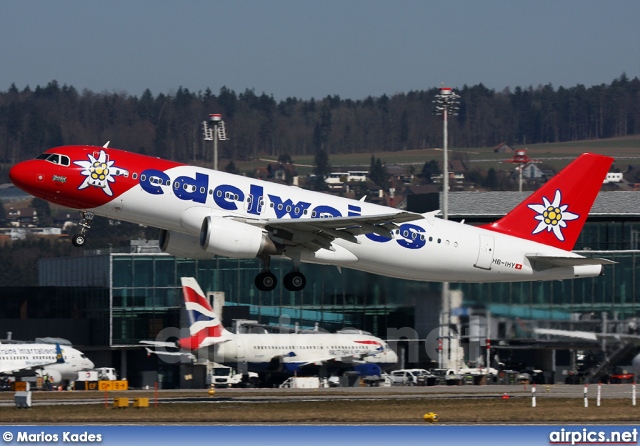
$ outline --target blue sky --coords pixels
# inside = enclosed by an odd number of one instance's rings
[[[554,88],[609,83],[624,73],[631,78],[640,76],[640,1],[636,0],[392,0],[180,0],[0,0],[0,91],[6,91],[13,82],[18,88],[44,86],[52,80],[95,92],[124,92],[138,96],[148,87],[153,94],[171,94],[181,86],[197,92],[209,88],[216,94],[223,85],[239,93],[248,89],[274,96],[276,100],[292,97],[307,99],[334,95],[355,100],[447,85],[455,88],[482,83],[493,90],[551,84]]]

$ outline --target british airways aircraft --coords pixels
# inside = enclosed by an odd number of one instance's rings
[[[397,354],[383,340],[368,333],[358,330],[346,330],[335,333],[318,332],[288,333],[233,333],[226,331],[194,277],[181,277],[185,306],[189,320],[189,336],[178,339],[175,343],[160,341],[140,341],[157,348],[174,347],[180,348],[180,352],[173,352],[165,350],[147,350],[151,353],[172,355],[191,354],[202,352],[209,360],[232,367],[237,367],[242,363],[247,364],[248,372],[276,372],[293,374],[306,368],[325,366],[329,369],[343,369],[347,366],[363,374],[379,374],[381,370],[395,366],[398,360]]]
[[[418,214],[356,200],[343,198],[110,148],[104,147],[75,145],[52,148],[32,160],[19,163],[10,170],[10,178],[17,187],[34,196],[81,212],[81,232],[73,237],[74,246],[82,246],[94,215],[162,228],[161,245],[165,252],[181,257],[203,259],[217,255],[235,258],[260,258],[264,269],[254,278],[258,290],[272,291],[278,281],[270,269],[270,257],[279,256],[292,260],[293,268],[284,278],[284,286],[292,292],[305,288],[306,279],[299,267],[304,262],[339,266],[408,280],[463,282],[503,282],[556,280],[598,276],[608,260],[587,258],[571,252],[613,159],[597,154],[583,154],[505,216],[494,223],[479,227],[437,218],[437,212]]]

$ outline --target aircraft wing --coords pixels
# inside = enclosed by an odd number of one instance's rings
[[[634,335],[614,333],[601,333],[581,331],[535,328],[534,332],[538,334],[544,334],[556,336],[561,336],[572,337],[596,342],[602,340],[610,340],[629,343],[636,345],[640,345],[640,335]]]
[[[572,257],[556,256],[543,256],[536,254],[527,254],[526,257],[534,263],[537,263],[546,268],[553,267],[568,267],[584,265],[603,265],[613,264],[618,263],[607,259],[599,258]]]
[[[26,367],[22,367],[16,368],[17,367],[2,366],[4,367],[0,367],[0,374],[5,374],[15,372],[17,372],[21,370],[25,370],[31,368],[31,366]],[[42,364],[45,365],[47,364]]]
[[[328,218],[282,219],[273,219],[250,221],[246,223],[262,225],[275,236],[282,240],[284,244],[293,245],[302,245],[314,251],[322,248],[331,250],[331,243],[334,239],[339,238],[354,243],[358,243],[356,239],[357,235],[374,233],[389,238],[393,237],[391,231],[398,228],[398,224],[425,218],[424,215],[407,212],[398,212],[400,213],[365,216],[355,216]]]

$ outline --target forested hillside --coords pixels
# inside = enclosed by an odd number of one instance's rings
[[[358,100],[344,99],[337,96],[306,100],[291,98],[279,101],[263,93],[259,95],[252,90],[237,93],[223,87],[216,95],[212,91],[192,92],[180,87],[175,93],[154,95],[147,89],[140,98],[126,93],[78,91],[73,87],[52,81],[44,87],[26,88],[20,91],[14,86],[0,93],[0,162],[10,164],[35,156],[45,149],[64,144],[103,144],[110,139],[112,146],[180,161],[209,161],[211,149],[204,150],[201,123],[211,113],[222,113],[230,140],[221,146],[221,155],[232,160],[247,160],[261,155],[278,156],[285,153],[291,156],[315,154],[320,148],[329,154],[358,152],[369,153],[439,147],[442,141],[441,117],[433,116],[433,101],[437,88]],[[519,87],[498,92],[479,85],[455,88],[461,97],[459,115],[450,119],[450,147],[492,147],[502,142],[517,145],[617,137],[640,133],[640,80],[622,75],[609,85],[558,87],[549,86]]]
[[[223,157],[236,161],[252,159],[264,155],[286,159],[307,154],[314,157],[317,170],[321,158],[328,167],[327,155],[354,153],[367,154],[440,147],[442,143],[442,118],[432,115],[437,88],[355,101],[334,96],[313,100],[288,99],[278,102],[272,97],[249,90],[239,94],[224,87],[216,94],[208,90],[195,93],[180,87],[174,94],[152,95],[148,89],[140,98],[124,93],[78,92],[75,88],[52,81],[46,86],[19,90],[14,86],[0,93],[0,165],[0,183],[8,182],[8,167],[16,162],[34,157],[49,148],[65,144],[102,144],[111,140],[111,146],[185,162],[210,162],[211,148],[203,144],[202,123],[210,113],[222,113],[229,140],[219,146]],[[549,85],[496,92],[480,85],[455,89],[461,97],[459,115],[449,119],[449,145],[456,148],[491,147],[503,142],[516,146],[618,137],[640,133],[640,81],[622,76],[609,85],[562,87],[556,89]],[[81,251],[72,249],[68,240],[58,243],[31,238],[0,246],[4,274],[0,275],[0,287],[37,282],[37,258],[49,256],[81,255]],[[94,222],[87,248],[117,247],[132,238],[157,238],[157,231],[130,224],[112,224],[99,216]],[[467,174],[470,180],[490,189],[513,188],[511,183],[500,187],[495,170],[490,169],[485,180],[478,171]],[[438,164],[432,160],[424,165],[423,173],[438,173]],[[375,167],[383,168],[379,160],[371,156],[371,178]],[[377,183],[386,183],[385,172]]]

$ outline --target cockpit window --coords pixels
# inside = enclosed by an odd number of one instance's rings
[[[70,160],[68,156],[62,155],[46,153],[44,153],[36,157],[36,159],[41,160],[46,160],[55,164],[61,165],[64,166],[69,166],[70,164]]]

